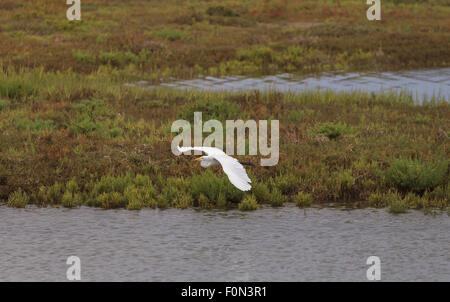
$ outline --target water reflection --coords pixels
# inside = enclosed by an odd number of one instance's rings
[[[290,74],[284,74],[254,78],[239,76],[215,77],[203,77],[191,80],[186,80],[160,84],[160,86],[173,88],[211,90],[219,91],[224,90],[230,91],[263,90],[273,89],[283,92],[298,92],[308,90],[317,90],[322,91],[329,90],[339,92],[350,92],[354,91],[373,92],[387,92],[404,93],[412,96],[415,101],[422,102],[433,98],[450,101],[450,68],[443,68],[441,69],[434,69],[410,71],[384,72],[349,73],[323,73],[317,77],[297,76]],[[137,85],[146,86],[152,88],[157,86],[148,86],[148,82],[141,81],[136,83],[127,85]]]

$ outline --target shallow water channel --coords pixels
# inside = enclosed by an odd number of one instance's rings
[[[316,76],[298,76],[290,74],[283,74],[260,77],[230,76],[224,77],[202,77],[195,79],[169,82],[161,84],[158,86],[182,89],[194,89],[220,91],[270,90],[276,90],[282,92],[322,91],[351,92],[356,91],[380,93],[381,92],[389,93],[391,92],[411,95],[414,101],[420,103],[426,100],[436,99],[450,101],[450,68],[441,68],[439,69],[433,69],[406,71],[384,72],[346,73],[323,73]],[[147,81],[139,81],[139,82],[127,85],[136,86],[134,85],[146,86],[150,88],[159,87],[150,85]]]
[[[328,208],[303,210],[293,206],[278,208],[269,207],[248,213],[235,210],[223,211],[206,211],[170,209],[164,210],[144,209],[140,211],[114,210],[105,210],[83,207],[79,209],[36,208],[14,209],[1,206],[0,211],[0,281],[66,281],[67,257],[75,255],[81,259],[81,279],[87,281],[254,281],[367,281],[366,272],[369,267],[366,263],[368,256],[379,256],[381,263],[381,281],[450,281],[450,220],[447,213],[434,216],[415,211],[400,215],[389,214],[385,209],[379,210],[371,209],[349,210]]]

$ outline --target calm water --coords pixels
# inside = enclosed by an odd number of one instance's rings
[[[434,69],[410,71],[384,72],[349,73],[344,74],[334,73],[324,73],[317,77],[297,76],[290,74],[284,74],[254,78],[240,76],[216,77],[204,77],[196,79],[161,84],[161,86],[175,88],[210,90],[232,90],[236,91],[249,90],[263,90],[274,89],[283,92],[298,92],[308,90],[328,90],[344,92],[358,91],[369,92],[393,92],[410,94],[418,102],[425,100],[429,100],[433,97],[450,101],[450,68],[443,68],[441,69]],[[141,81],[134,84],[127,85],[140,85],[147,86],[149,82]],[[156,86],[148,86],[151,88]]]
[[[155,210],[147,209],[137,212],[122,210],[105,210],[85,208],[71,210],[65,209],[44,208],[12,209],[1,206],[0,211],[0,281],[65,281],[67,268],[66,261],[68,256],[75,255],[81,258],[81,276],[84,281],[120,280],[155,281],[306,281],[310,280],[349,281],[366,281],[367,257],[374,255],[381,258],[381,280],[412,281],[450,281],[450,220],[447,214],[432,216],[414,211],[398,216],[392,215],[383,210],[366,209],[360,210],[320,209],[310,209],[306,211],[290,206],[278,209],[268,208],[248,213],[236,211]]]

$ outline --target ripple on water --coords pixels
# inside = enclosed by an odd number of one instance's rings
[[[351,73],[336,73],[326,72],[314,77],[308,76],[298,76],[290,74],[271,75],[262,77],[257,77],[253,78],[240,76],[212,77],[210,76],[189,80],[176,81],[168,83],[162,83],[160,86],[173,88],[224,91],[267,90],[272,89],[284,92],[299,92],[307,90],[320,90],[318,91],[330,90],[338,92],[350,92],[354,91],[371,92],[390,92],[410,94],[414,100],[420,103],[425,100],[429,100],[434,97],[448,101],[450,100],[450,68],[441,68],[437,69],[432,69],[408,71]],[[143,85],[141,81],[136,83],[127,85],[138,85],[145,86],[151,89],[159,86]]]
[[[366,281],[366,258],[374,254],[382,259],[382,280],[441,281],[450,281],[450,250],[449,220],[446,214],[433,216],[414,211],[404,215],[392,215],[383,210],[366,209],[346,211],[335,209],[309,209],[305,211],[291,206],[277,209],[267,208],[248,213],[236,211],[158,210],[145,209],[138,212],[122,210],[105,210],[86,208],[72,210],[47,208],[12,209],[0,206],[0,243],[0,281],[20,280],[65,281],[66,260],[69,255],[78,255],[82,263],[82,280],[189,281],[234,281],[239,280],[262,281],[300,281],[317,280]]]

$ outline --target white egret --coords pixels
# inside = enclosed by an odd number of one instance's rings
[[[202,156],[194,160],[200,160],[201,164],[201,167],[206,168],[220,164],[222,167],[224,172],[228,177],[231,183],[237,188],[242,191],[247,191],[251,189],[251,181],[247,174],[245,169],[241,163],[236,159],[228,155],[221,150],[217,148],[211,147],[178,147],[178,151],[182,153],[193,150],[196,151],[196,150],[201,151],[207,154],[207,156]],[[253,164],[245,163],[244,164],[252,165]]]

